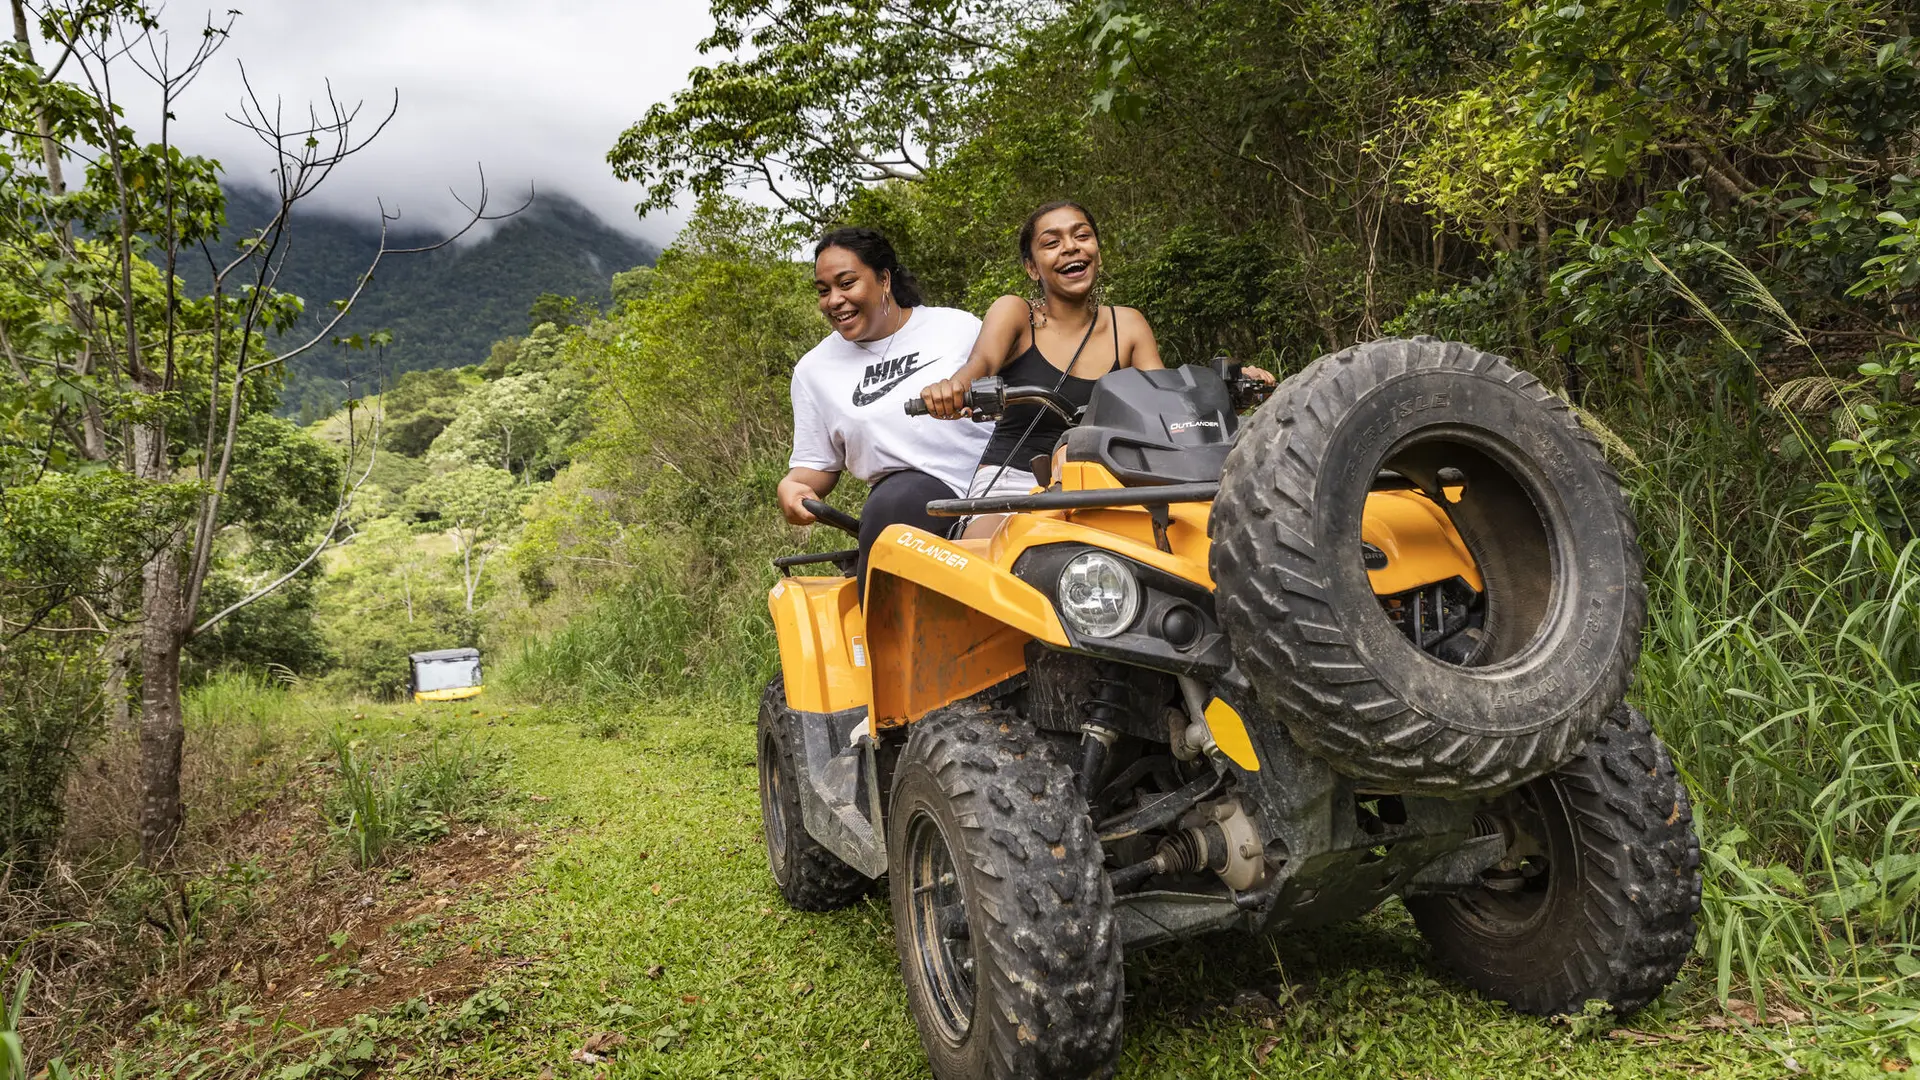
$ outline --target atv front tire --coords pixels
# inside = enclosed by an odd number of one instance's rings
[[[1691,951],[1701,894],[1700,855],[1686,791],[1663,745],[1640,713],[1622,703],[1576,759],[1560,770],[1495,800],[1479,819],[1509,833],[1508,862],[1483,876],[1486,886],[1461,896],[1407,897],[1405,904],[1440,962],[1480,993],[1532,1014],[1578,1013],[1588,1000],[1604,1000],[1623,1016],[1648,1003],[1672,980]]]
[[[763,693],[758,720],[758,769],[763,825],[772,876],[783,898],[793,909],[805,911],[830,911],[853,905],[867,894],[873,882],[819,843],[806,831],[799,802],[799,774],[793,757],[800,751],[800,734],[795,728],[800,721],[787,706],[783,676],[775,676]]]
[[[1418,339],[1373,341],[1321,359],[1285,381],[1242,431],[1228,459],[1210,525],[1219,615],[1237,660],[1262,704],[1278,713],[1299,743],[1345,773],[1389,790],[1450,796],[1498,793],[1556,768],[1585,743],[1629,687],[1647,603],[1635,526],[1615,472],[1563,401],[1503,359],[1460,344]],[[1370,491],[1382,470],[1400,474],[1444,507],[1485,581],[1485,612],[1477,654],[1459,664],[1420,649],[1384,615],[1364,563],[1361,524]]]
[[[1121,1045],[1122,962],[1101,846],[1071,772],[1036,729],[1009,710],[970,711],[939,709],[914,724],[895,771],[888,825],[889,879],[898,953],[910,1004],[934,1076],[943,1080],[1110,1077]]]

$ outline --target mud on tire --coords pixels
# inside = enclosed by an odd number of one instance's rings
[[[1700,855],[1687,794],[1664,747],[1639,712],[1621,704],[1574,762],[1501,798],[1497,803],[1532,819],[1538,835],[1523,844],[1534,851],[1502,880],[1490,876],[1489,886],[1461,896],[1410,897],[1404,902],[1439,960],[1475,990],[1532,1014],[1578,1013],[1587,1000],[1604,1000],[1624,1015],[1651,1001],[1675,976],[1692,949],[1701,894]]]
[[[1122,961],[1102,852],[1071,771],[1036,730],[1011,711],[965,712],[944,708],[915,723],[895,771],[888,827],[889,881],[898,951],[913,1014],[934,1075],[940,1078],[1111,1077],[1121,1043]]]
[[[787,706],[783,676],[775,676],[764,692],[758,715],[757,753],[763,826],[772,874],[782,896],[792,908],[804,911],[829,911],[847,907],[863,898],[873,885],[870,880],[817,842],[805,829],[798,797],[800,781],[794,759],[800,734],[793,728],[799,721]]]
[[[1572,757],[1625,693],[1636,661],[1646,602],[1636,530],[1617,477],[1564,402],[1504,359],[1458,344],[1418,338],[1373,342],[1322,358],[1287,380],[1244,428],[1229,457],[1210,525],[1219,613],[1237,660],[1264,705],[1281,716],[1298,741],[1345,773],[1397,791],[1455,795],[1498,792],[1543,774]],[[1448,663],[1419,650],[1383,615],[1364,566],[1359,531],[1368,493],[1380,470],[1395,471],[1430,493],[1463,485],[1458,501],[1443,504],[1486,582],[1485,642],[1471,667]]]

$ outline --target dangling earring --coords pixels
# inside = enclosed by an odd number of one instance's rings
[[[1047,307],[1047,296],[1044,284],[1040,279],[1030,279],[1031,290],[1030,309],[1044,320]]]
[[[883,323],[889,319],[892,311],[892,296],[890,292],[883,295],[883,309],[880,316],[880,321]]]
[[[1096,314],[1100,308],[1107,304],[1105,282],[1097,278],[1089,291],[1088,298],[1091,305]]]

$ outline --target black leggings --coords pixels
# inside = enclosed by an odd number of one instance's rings
[[[942,481],[919,470],[902,470],[887,474],[874,484],[861,513],[861,527],[858,545],[857,579],[862,601],[871,549],[881,532],[890,525],[903,524],[944,536],[956,519],[935,517],[927,513],[926,504],[932,500],[958,498],[958,494]]]

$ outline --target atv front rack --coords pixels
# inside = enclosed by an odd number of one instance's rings
[[[1160,507],[1176,503],[1210,502],[1216,497],[1220,486],[1217,482],[1193,483],[1068,491],[1046,491],[1034,494],[993,496],[967,499],[933,500],[926,505],[930,516],[957,517],[980,514],[1037,511],[1095,509],[1139,506]]]

